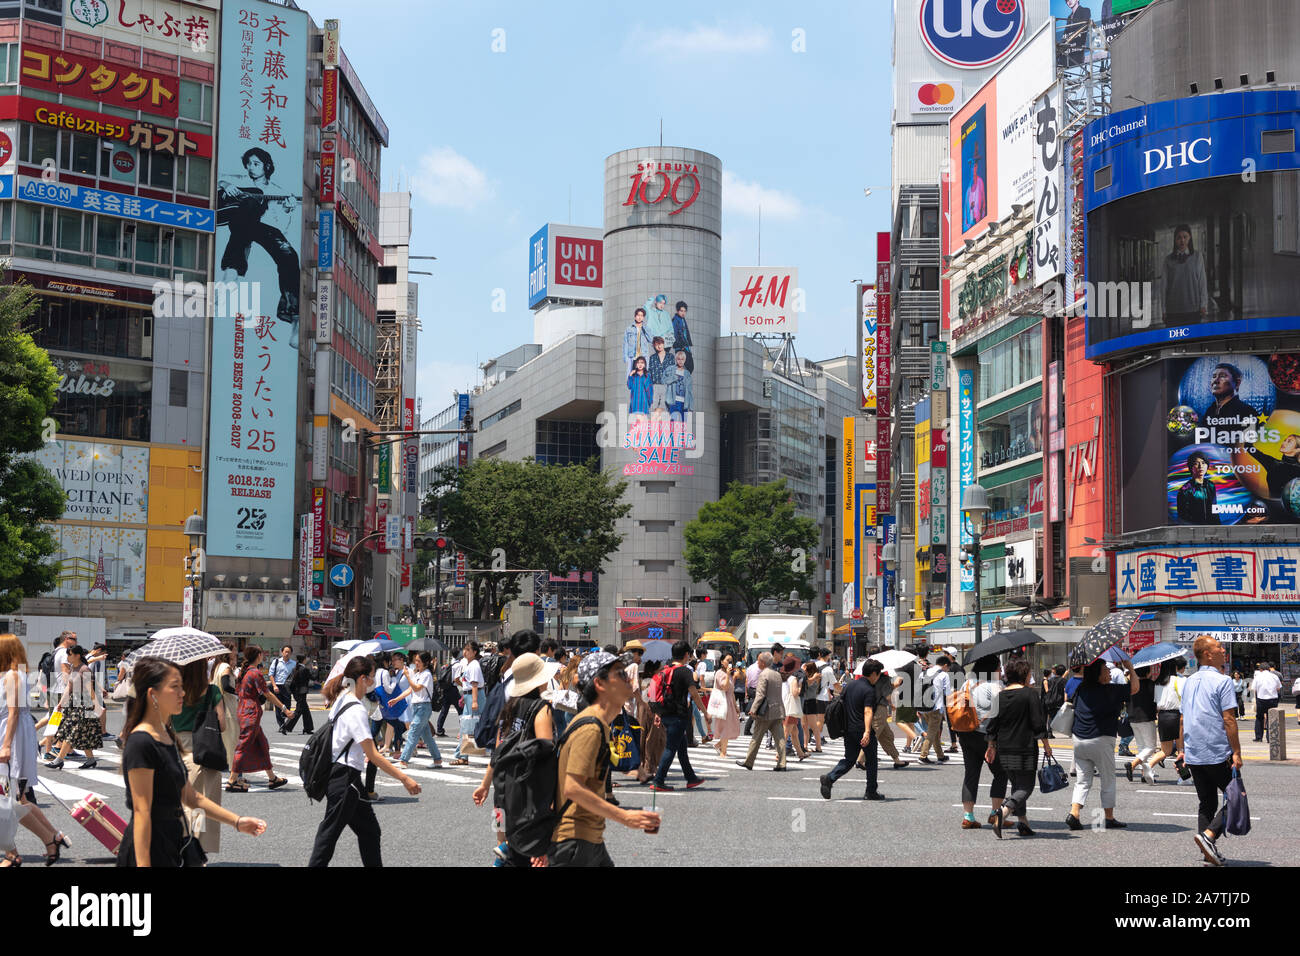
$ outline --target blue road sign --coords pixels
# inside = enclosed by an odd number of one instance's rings
[[[323,606],[322,600],[313,598],[308,602],[307,607],[310,612],[319,612]]]
[[[333,584],[339,587],[346,587],[350,585],[354,578],[354,573],[350,566],[343,564],[337,564],[330,569],[330,579]]]

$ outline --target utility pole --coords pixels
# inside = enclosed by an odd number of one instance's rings
[[[443,550],[440,546],[436,551],[435,568],[436,581],[435,585],[434,634],[435,640],[442,640],[442,554]],[[442,528],[442,504],[440,496],[437,503],[435,523],[435,533],[440,539]]]

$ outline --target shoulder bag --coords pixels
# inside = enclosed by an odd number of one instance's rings
[[[218,714],[209,701],[196,716],[192,734],[193,760],[198,766],[215,771],[225,772],[229,767],[225,745]],[[211,693],[209,689],[205,694],[205,702],[209,699]]]
[[[1226,832],[1232,835],[1241,836],[1248,834],[1251,828],[1250,812],[1246,793],[1239,770],[1233,769],[1232,778],[1225,791],[1224,820]]]
[[[980,725],[980,720],[972,699],[968,684],[964,684],[962,688],[947,696],[946,702],[946,710],[949,723],[952,730],[959,732],[973,731],[978,729]]]

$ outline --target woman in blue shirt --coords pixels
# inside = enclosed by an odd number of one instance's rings
[[[653,383],[647,372],[647,364],[645,356],[638,356],[634,359],[632,373],[628,376],[629,400],[629,416],[638,415],[649,416]]]
[[[1126,660],[1123,665],[1129,679],[1127,684],[1111,684],[1109,667],[1100,658],[1084,668],[1082,680],[1071,696],[1075,712],[1073,731],[1074,761],[1077,774],[1070,813],[1066,816],[1066,825],[1073,830],[1084,829],[1080,814],[1091,790],[1094,772],[1100,776],[1100,798],[1105,817],[1105,829],[1118,829],[1127,826],[1113,817],[1117,790],[1115,762],[1117,730],[1121,712],[1130,695],[1139,691],[1139,679],[1130,662]]]

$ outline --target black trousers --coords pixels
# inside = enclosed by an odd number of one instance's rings
[[[338,840],[345,828],[350,828],[357,835],[363,867],[381,867],[381,830],[371,805],[361,800],[361,772],[342,764],[335,764],[327,788],[325,814],[317,830],[308,866],[313,868],[326,867],[332,858]]]
[[[832,784],[851,770],[855,766],[860,752],[863,757],[867,780],[866,793],[875,793],[878,788],[878,745],[874,729],[865,748],[861,744],[861,734],[853,730],[847,730],[844,737],[844,756],[826,776]]]
[[[578,839],[571,839],[552,845],[548,855],[548,866],[553,867],[611,867],[615,865],[604,843],[594,843]]]
[[[248,270],[248,257],[252,245],[256,244],[266,251],[276,266],[281,293],[298,294],[300,279],[299,256],[282,232],[261,222],[243,228],[231,228],[231,234],[220,263],[221,269],[232,269],[242,278]]]
[[[301,716],[303,722],[303,730],[310,735],[314,730],[314,725],[307,700],[306,691],[293,694],[293,703],[294,716],[289,720],[282,723],[281,729],[286,733],[291,733]]]
[[[1278,698],[1256,699],[1255,741],[1262,741],[1266,737],[1268,713],[1280,703]]]
[[[455,695],[445,694],[443,703],[438,715],[436,726],[436,735],[443,735],[446,720],[452,707],[454,706],[459,719],[462,713],[461,701],[459,696]]]
[[[1232,764],[1230,760],[1216,765],[1198,765],[1186,764],[1191,773],[1198,797],[1198,826],[1201,831],[1211,830],[1216,841],[1224,831],[1223,810],[1219,795],[1230,784],[1232,772]]]

